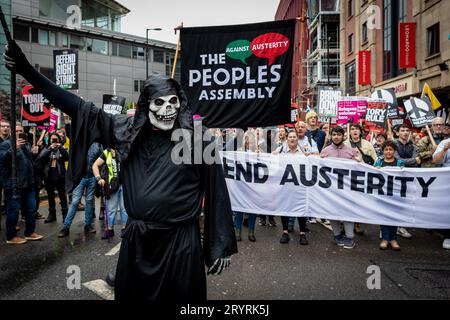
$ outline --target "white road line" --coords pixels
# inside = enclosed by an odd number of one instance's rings
[[[114,293],[113,288],[110,287],[104,280],[98,279],[99,280],[94,280],[89,282],[83,283],[83,287],[84,286],[93,292],[97,295],[106,300],[114,300]]]
[[[107,253],[104,255],[108,256],[112,256],[118,253],[120,249],[121,243],[121,242],[119,243],[112,249]]]

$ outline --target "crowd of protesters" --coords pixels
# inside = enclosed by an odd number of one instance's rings
[[[105,233],[101,239],[107,239],[114,236],[114,226],[117,221],[117,211],[120,211],[122,227],[124,227],[128,218],[123,203],[123,195],[119,177],[119,161],[115,156],[114,150],[105,150],[97,143],[92,144],[87,156],[88,165],[85,176],[71,194],[68,194],[65,186],[69,156],[70,140],[66,133],[66,128],[55,129],[51,134],[46,129],[24,128],[20,123],[16,123],[16,159],[17,183],[12,180],[12,153],[13,153],[10,122],[3,119],[0,125],[0,218],[6,215],[6,244],[18,245],[33,241],[41,240],[45,236],[36,232],[38,221],[42,219],[44,224],[57,223],[58,219],[56,207],[56,199],[60,203],[62,228],[57,237],[65,237],[69,235],[69,230],[77,212],[81,209],[85,211],[84,229],[85,233],[97,233],[92,221],[95,217],[94,194],[96,193],[100,199],[101,205],[99,219],[104,221],[103,208],[103,201],[108,202]],[[38,211],[41,198],[46,193],[48,202],[48,213],[46,218]],[[22,238],[19,223],[20,215],[25,223],[25,229]],[[85,205],[80,206],[83,195],[85,199]],[[14,191],[15,183],[17,187],[17,195]]]
[[[450,125],[445,123],[444,119],[438,117],[434,119],[431,128],[432,140],[426,130],[414,130],[407,124],[398,125],[392,128],[388,127],[385,133],[369,134],[361,123],[348,124],[345,128],[327,123],[319,125],[317,114],[313,111],[307,114],[304,122],[300,121],[291,127],[281,126],[267,130],[267,134],[262,134],[261,128],[249,128],[242,137],[231,134],[232,139],[242,139],[241,148],[234,149],[228,134],[228,140],[224,145],[227,151],[236,150],[255,152],[268,152],[276,154],[291,154],[295,156],[318,156],[323,157],[342,158],[378,167],[416,167],[426,168],[450,166]],[[352,249],[356,246],[355,235],[361,235],[365,233],[364,226],[358,223],[343,221],[329,221],[302,217],[297,218],[300,230],[298,241],[299,245],[308,245],[307,234],[307,223],[316,223],[316,220],[332,230],[336,244],[347,249]],[[380,226],[380,240],[379,249],[384,250],[390,248],[395,251],[400,251],[398,236],[408,239],[414,237],[407,229],[401,226]],[[248,241],[256,241],[254,226],[256,219],[255,214],[248,214],[248,222],[243,212],[235,212],[236,239],[242,242],[242,224],[247,224],[249,232]],[[294,229],[295,218],[289,217],[281,217],[282,227],[282,235],[279,243],[285,244],[290,242],[290,234]],[[445,239],[443,245],[444,249],[450,249],[450,230],[437,230]],[[265,216],[260,216],[260,225],[265,227]],[[276,226],[274,221],[269,225]]]
[[[123,191],[120,181],[120,162],[114,150],[109,149],[103,150],[102,146],[96,143],[92,144],[87,155],[87,166],[85,175],[70,195],[66,193],[65,182],[70,141],[64,129],[59,129],[51,134],[45,131],[26,134],[20,124],[16,124],[17,172],[17,180],[19,196],[14,198],[11,177],[11,154],[10,123],[1,120],[0,135],[0,194],[1,198],[0,215],[6,215],[6,236],[8,244],[22,244],[28,241],[40,240],[44,237],[36,232],[36,221],[44,217],[39,213],[40,191],[45,188],[48,199],[48,214],[43,223],[54,223],[58,221],[55,198],[57,193],[61,208],[62,228],[59,233],[59,237],[67,237],[83,196],[85,197],[85,207],[84,232],[89,233],[97,233],[93,223],[95,217],[94,194],[100,198],[101,207],[99,219],[104,220],[103,206],[106,210],[105,231],[101,239],[107,239],[113,236],[118,214],[121,216],[122,231],[128,219],[123,203]],[[306,115],[305,122],[300,121],[290,127],[282,126],[266,131],[261,128],[249,128],[245,131],[233,129],[224,131],[216,129],[214,134],[223,137],[223,148],[228,151],[233,150],[256,153],[291,154],[295,156],[313,156],[341,158],[378,167],[450,167],[450,126],[440,117],[434,119],[431,128],[431,136],[424,130],[418,131],[405,124],[393,128],[389,126],[385,133],[369,134],[361,123],[349,124],[344,128],[326,123],[320,124],[316,113],[312,111]],[[308,229],[307,224],[319,222],[332,231],[336,244],[349,250],[356,246],[355,235],[365,234],[364,226],[357,223],[345,221],[332,221],[302,217],[296,219],[291,217],[281,217],[282,233],[280,243],[285,244],[290,242],[290,235],[294,230],[295,220],[299,225],[299,245],[308,245],[307,235]],[[380,249],[401,250],[397,237],[412,238],[412,234],[402,226],[380,226]],[[252,242],[256,241],[255,230],[257,215],[235,212],[234,216],[236,239],[242,242],[242,225],[248,227],[248,240]],[[259,226],[277,227],[275,217],[260,215]],[[439,230],[445,239],[442,246],[450,250],[450,230]],[[20,213],[25,221],[24,237],[19,236],[20,229],[18,222]]]

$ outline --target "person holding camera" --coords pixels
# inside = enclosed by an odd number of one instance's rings
[[[92,167],[92,170],[98,184],[104,191],[107,210],[107,229],[101,239],[107,239],[114,236],[114,226],[116,223],[117,212],[120,211],[122,226],[122,230],[125,226],[128,218],[124,205],[122,184],[121,186],[119,176],[120,164],[115,149],[107,148],[95,162]],[[106,164],[106,173],[104,179],[100,174],[100,168],[104,166]]]
[[[56,214],[55,191],[57,189],[60,201],[63,220],[65,219],[68,209],[67,197],[65,187],[65,177],[66,173],[65,162],[68,161],[68,152],[63,146],[60,136],[56,133],[52,133],[49,138],[50,144],[41,152],[36,161],[39,174],[43,181],[48,194],[49,212],[48,216],[44,223],[50,223],[56,221]]]
[[[37,155],[38,147],[32,147],[27,142],[27,136],[22,125],[19,122],[16,126],[16,141],[17,155],[16,160],[18,193],[19,197],[15,197],[13,190],[12,173],[12,143],[11,138],[0,144],[0,175],[5,192],[6,198],[6,202],[7,220],[6,218],[7,240],[7,244],[23,244],[29,241],[41,240],[43,236],[35,232],[36,222],[35,214],[36,214],[35,184],[33,162],[33,154]],[[25,214],[25,238],[19,237],[16,228],[19,216],[19,209]]]

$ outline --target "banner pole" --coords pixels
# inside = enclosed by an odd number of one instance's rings
[[[430,129],[428,124],[427,123],[426,128],[427,132],[432,143],[433,147],[435,147],[436,149],[437,145],[433,136]]]
[[[37,146],[36,145],[36,135],[37,127],[33,127],[33,147]]]
[[[181,31],[178,35],[178,38],[176,50],[173,64],[172,69],[171,78],[174,79],[176,67],[177,62],[180,48],[181,44],[180,37],[181,39]],[[183,22],[182,22],[180,27],[175,28],[175,34],[179,29],[183,28]]]
[[[392,140],[394,139],[394,135],[392,130],[392,126],[390,120],[391,119],[387,119],[387,123],[388,129],[387,135],[388,139]]]

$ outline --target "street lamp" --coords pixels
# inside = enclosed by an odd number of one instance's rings
[[[148,39],[149,41],[149,31],[153,30],[154,31],[160,31],[163,29],[159,28],[147,28],[146,31],[146,78],[147,80],[149,76],[148,71],[149,49],[148,45],[149,45]]]

